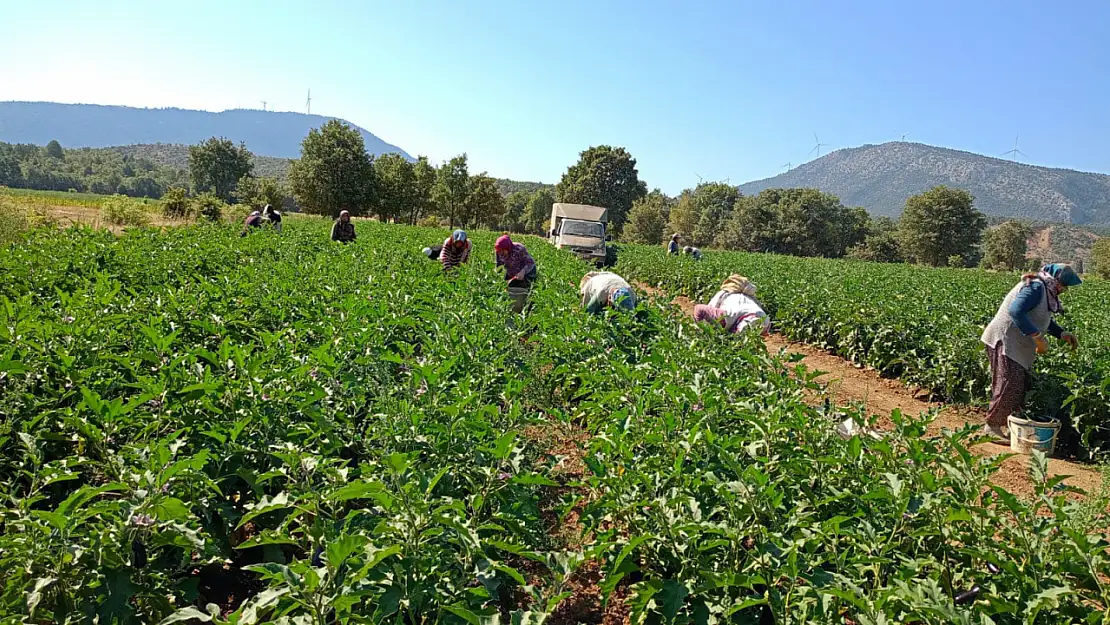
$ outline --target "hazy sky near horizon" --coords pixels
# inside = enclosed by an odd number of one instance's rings
[[[468,152],[472,171],[516,179],[555,182],[583,149],[598,144],[623,145],[638,159],[641,178],[673,194],[703,178],[738,183],[771,176],[813,158],[814,132],[828,150],[901,139],[996,155],[1012,149],[1016,134],[1026,163],[1110,173],[1110,2],[1096,0],[1054,3],[1031,1],[844,1],[723,2],[630,0],[362,2],[258,0],[119,1],[0,0],[0,100],[31,100],[206,109],[251,108],[304,111],[306,91],[312,89],[312,112],[347,119],[405,150],[439,161]]]

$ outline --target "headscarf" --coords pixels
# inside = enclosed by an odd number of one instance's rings
[[[425,247],[424,249],[423,247],[422,253],[430,258],[432,257],[433,250],[429,247]]]
[[[513,248],[513,243],[508,235],[502,235],[496,240],[495,245],[495,250],[505,252],[510,252]]]
[[[621,287],[610,290],[608,300],[609,304],[614,307],[630,311],[635,310],[635,304],[632,291],[627,287]]]
[[[348,210],[342,210],[339,214],[339,218],[341,221],[344,216],[350,217],[350,214]]]
[[[678,233],[674,233],[671,238],[672,240],[676,240],[680,238],[680,234]]]
[[[467,241],[467,235],[465,231],[461,229],[455,229],[451,236],[452,241],[456,243],[461,243]]]
[[[1047,303],[1049,311],[1053,313],[1059,313],[1063,309],[1058,298],[1062,287],[1070,287],[1077,286],[1083,282],[1070,265],[1053,263],[1044,266],[1036,273],[1025,274],[1023,278],[1027,286],[1034,279],[1040,280],[1045,286]]]
[[[750,297],[755,297],[756,285],[747,278],[738,274],[732,274],[721,284],[721,290],[734,294],[738,293]]]

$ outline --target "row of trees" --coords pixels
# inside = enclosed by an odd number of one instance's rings
[[[900,222],[885,218],[872,219],[864,209],[844,207],[836,196],[813,189],[767,189],[754,196],[743,196],[735,186],[712,181],[684,191],[676,198],[669,198],[657,190],[636,201],[629,214],[624,240],[649,244],[660,244],[672,233],[679,233],[686,242],[699,247],[837,258],[844,256],[879,262],[915,262],[936,266],[977,264],[986,219],[973,205],[973,198],[966,191],[940,186],[908,199]],[[1000,268],[1014,262],[1016,241],[1021,241],[1020,257],[1024,259],[1024,239],[1009,226],[990,232],[986,249],[991,265]]]
[[[167,189],[185,182],[184,172],[174,168],[160,166],[147,159],[135,158],[107,150],[89,149],[65,149],[56,141],[51,141],[44,147],[28,144],[12,144],[0,142],[0,186],[56,191],[72,191],[157,198],[161,197]]]

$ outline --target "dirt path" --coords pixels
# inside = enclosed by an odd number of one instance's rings
[[[938,434],[943,430],[958,430],[968,423],[981,425],[985,420],[983,412],[969,407],[932,403],[921,399],[921,395],[897,381],[880,377],[876,371],[856,365],[831,353],[804,344],[792,342],[780,335],[772,335],[765,340],[768,351],[802,355],[801,363],[811,370],[825,372],[817,381],[827,385],[827,391],[834,400],[843,403],[855,402],[864,405],[869,414],[887,416],[897,408],[905,414],[916,415],[935,409],[940,411],[930,427],[930,434]],[[1005,460],[1001,468],[993,477],[993,481],[1013,493],[1028,496],[1034,492],[1029,477],[1029,457],[1022,455],[1016,455]],[[1101,474],[1090,466],[1058,459],[1049,459],[1049,470],[1052,475],[1069,475],[1068,484],[1092,493],[1097,492],[1101,484]],[[1010,448],[987,443],[971,448],[977,455],[990,456],[1010,453]],[[671,303],[692,317],[695,302],[683,296],[672,298]],[[645,284],[637,283],[637,288],[653,297],[666,300],[666,293]]]

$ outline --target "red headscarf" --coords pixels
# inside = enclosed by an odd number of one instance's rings
[[[513,243],[508,235],[502,235],[496,240],[495,245],[495,250],[506,252],[512,251],[513,247]]]

